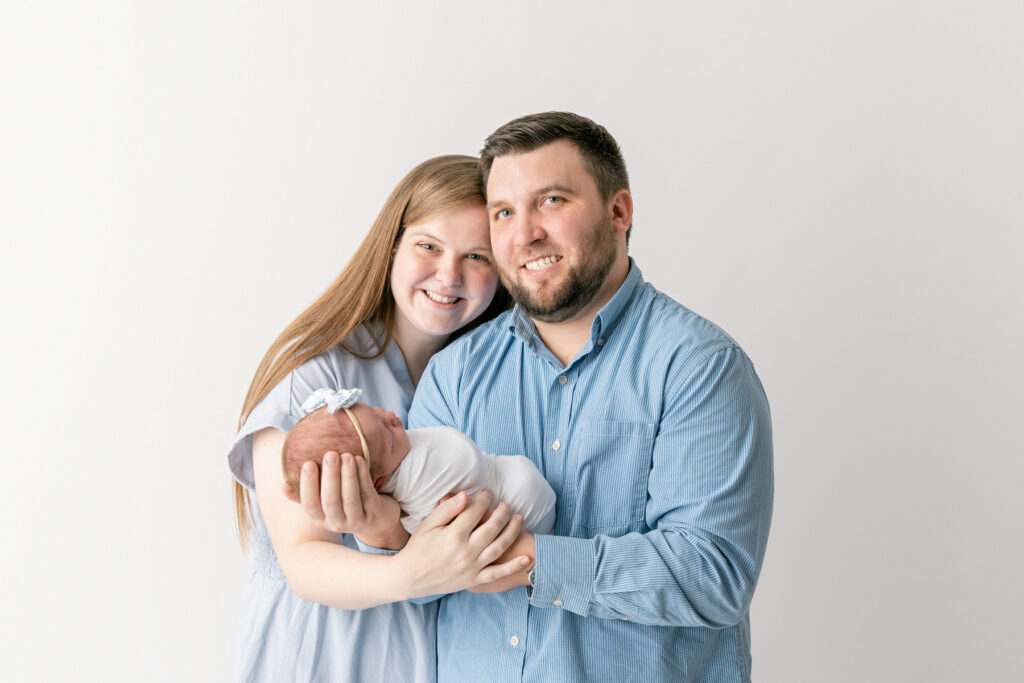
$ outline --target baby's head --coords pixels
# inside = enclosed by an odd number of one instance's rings
[[[299,491],[299,476],[304,462],[311,460],[320,465],[326,452],[348,453],[364,457],[370,466],[370,476],[378,491],[386,482],[388,476],[395,471],[409,450],[409,439],[400,419],[392,413],[377,407],[358,402],[337,409],[332,414],[327,406],[316,408],[297,423],[288,435],[282,449],[282,464],[285,480],[295,492]],[[359,432],[365,439],[365,451]]]

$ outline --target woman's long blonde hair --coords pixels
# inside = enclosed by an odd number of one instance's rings
[[[367,235],[340,274],[321,296],[284,329],[262,358],[246,395],[239,420],[239,430],[251,412],[270,390],[304,362],[337,345],[358,358],[369,359],[381,356],[392,340],[395,304],[390,287],[390,271],[394,253],[406,227],[466,204],[485,204],[477,159],[469,156],[448,155],[431,159],[417,166],[397,185],[385,203]],[[247,490],[237,480],[233,482],[237,530],[243,549],[247,549],[252,522],[250,497]],[[378,323],[372,327],[377,336],[375,349],[351,349],[342,342],[356,327],[367,323]],[[499,284],[493,301],[484,313],[460,333],[492,318],[510,306],[510,297]]]

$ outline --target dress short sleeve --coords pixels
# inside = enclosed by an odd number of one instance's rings
[[[394,412],[404,421],[414,391],[400,349],[393,342],[382,355],[371,359],[355,358],[338,345],[305,362],[276,385],[253,410],[234,439],[228,453],[229,469],[237,481],[250,490],[255,489],[252,456],[252,438],[254,434],[271,426],[287,434],[304,415],[301,405],[316,389],[327,388],[334,390],[355,387],[363,389],[363,402],[384,407]],[[374,338],[363,328],[358,328],[347,341],[355,348],[370,349]]]
[[[287,376],[269,392],[267,396],[254,408],[238,433],[228,455],[230,469],[234,477],[244,486],[254,490],[254,478],[252,456],[253,434],[271,426],[287,434],[304,415],[300,405],[310,394],[321,388],[339,389],[344,381],[335,368],[330,367],[329,358],[318,356],[305,363]]]

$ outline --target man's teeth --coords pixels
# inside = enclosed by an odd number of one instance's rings
[[[427,296],[433,301],[443,304],[451,304],[456,302],[459,298],[457,297],[446,297],[438,294],[429,290],[424,290]]]
[[[562,259],[560,256],[548,256],[537,260],[526,263],[525,266],[527,269],[536,271],[545,268],[554,263]]]

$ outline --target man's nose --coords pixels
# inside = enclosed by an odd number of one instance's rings
[[[524,247],[542,240],[546,237],[546,233],[541,222],[541,217],[533,211],[518,214],[514,230],[514,239],[516,247]]]

